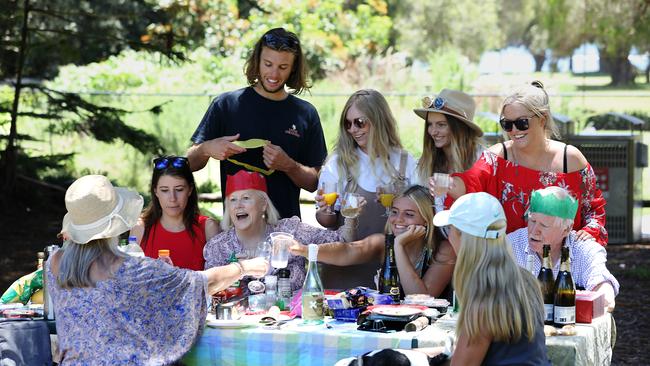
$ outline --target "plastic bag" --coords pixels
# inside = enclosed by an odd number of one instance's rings
[[[23,304],[27,304],[34,293],[43,288],[43,270],[41,269],[21,277],[12,284],[4,293],[0,299],[0,303],[4,304],[9,303],[21,302]]]

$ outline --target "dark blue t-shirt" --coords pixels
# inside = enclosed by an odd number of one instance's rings
[[[540,366],[551,366],[547,353],[545,342],[545,335],[543,331],[544,326],[541,317],[539,322],[535,328],[535,334],[531,343],[526,335],[514,343],[498,342],[494,341],[490,345],[482,364],[484,366],[512,366],[517,365]]]
[[[291,158],[303,165],[310,167],[321,167],[327,155],[327,151],[321,124],[316,109],[308,102],[291,95],[281,101],[270,100],[260,95],[251,87],[248,87],[219,95],[211,104],[190,140],[197,144],[219,137],[240,134],[239,141],[257,138],[269,140],[272,144],[280,146]],[[284,172],[276,171],[266,177],[269,196],[283,219],[300,215],[299,198],[300,190]],[[230,156],[238,161],[266,169],[262,157],[262,148],[255,148],[241,154]],[[221,185],[222,195],[225,199],[226,175],[232,175],[244,168],[225,160],[221,162]]]

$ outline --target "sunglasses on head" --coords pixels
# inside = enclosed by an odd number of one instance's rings
[[[368,121],[367,119],[363,117],[358,117],[360,118],[356,118],[351,121],[346,119],[344,122],[344,126],[345,130],[349,130],[352,126],[353,122],[358,129],[362,129],[367,125]]]
[[[187,165],[189,160],[185,157],[160,157],[153,160],[154,168],[158,170],[165,169],[171,166],[172,167],[179,169]]]
[[[263,41],[265,45],[277,50],[281,49],[285,49],[287,48],[292,50],[296,50],[299,42],[295,39],[288,37],[279,36],[272,33],[268,33],[263,36]]]
[[[523,131],[528,129],[529,127],[529,121],[530,119],[535,117],[536,116],[533,116],[529,117],[525,117],[519,118],[515,120],[508,120],[504,118],[501,118],[499,122],[500,122],[501,127],[507,132],[513,131],[512,130],[514,124],[518,130]]]

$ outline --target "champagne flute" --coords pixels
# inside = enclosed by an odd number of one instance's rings
[[[354,218],[358,217],[361,211],[361,206],[360,208],[361,200],[361,196],[355,193],[346,192],[343,197],[341,211],[342,216],[349,218]]]
[[[393,182],[378,186],[377,189],[377,193],[379,196],[379,201],[381,205],[385,207],[385,214],[382,216],[388,217],[390,213],[390,208],[391,208],[395,193],[395,186]]]
[[[326,212],[329,214],[334,214],[333,208],[332,208],[338,198],[338,194],[336,188],[336,182],[322,182],[322,190],[324,201],[327,206]]]

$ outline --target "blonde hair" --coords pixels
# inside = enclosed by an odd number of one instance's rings
[[[272,225],[276,225],[280,218],[279,213],[268,196],[267,193],[259,190],[251,190],[258,194],[259,198],[265,201],[267,204],[265,212],[265,219],[266,223]],[[229,200],[225,199],[223,203],[224,205],[224,213],[221,223],[221,227],[223,231],[229,230],[233,225],[230,217],[229,210]]]
[[[425,179],[433,175],[434,172],[449,173],[463,172],[471,167],[476,160],[479,147],[482,145],[482,139],[465,123],[453,116],[441,113],[446,119],[451,132],[450,137],[450,156],[446,156],[445,151],[441,148],[437,148],[433,142],[433,138],[429,135],[426,127],[428,122],[428,112],[425,119],[425,124],[422,155],[419,160],[417,166],[417,171],[420,178]]]
[[[380,164],[385,172],[395,179],[399,173],[390,161],[390,149],[395,148],[401,149],[402,145],[397,132],[396,121],[384,96],[376,90],[370,89],[362,89],[352,94],[346,103],[341,113],[339,127],[339,135],[333,151],[338,155],[337,166],[339,176],[346,176],[349,181],[348,190],[355,191],[357,187],[357,178],[359,174],[359,158],[356,150],[357,144],[345,128],[345,124],[347,112],[353,105],[368,118],[371,126],[368,136],[367,152],[372,164]]]
[[[536,326],[543,324],[543,304],[541,291],[535,278],[529,273],[518,266],[514,259],[511,248],[504,236],[494,239],[478,238],[461,231],[461,243],[453,275],[453,284],[460,307],[457,328],[467,336],[470,343],[481,335],[487,335],[495,341],[511,343],[516,342],[526,335],[530,342],[534,338]],[[506,224],[505,220],[499,220],[488,228],[496,231],[505,228]]]
[[[59,266],[59,273],[57,277],[57,283],[61,288],[66,289],[86,287],[94,287],[96,282],[91,279],[90,272],[90,268],[94,261],[98,260],[101,261],[106,257],[118,257],[123,258],[128,256],[118,249],[118,237],[112,237],[92,240],[85,244],[78,244],[70,240],[65,242],[62,249],[63,254]],[[105,264],[109,269],[110,265]]]
[[[504,100],[501,107],[501,115],[506,106],[517,103],[522,105],[537,116],[545,120],[545,130],[547,138],[560,138],[559,130],[553,119],[550,108],[549,97],[541,81],[536,80],[528,84],[519,87],[510,93]]]

